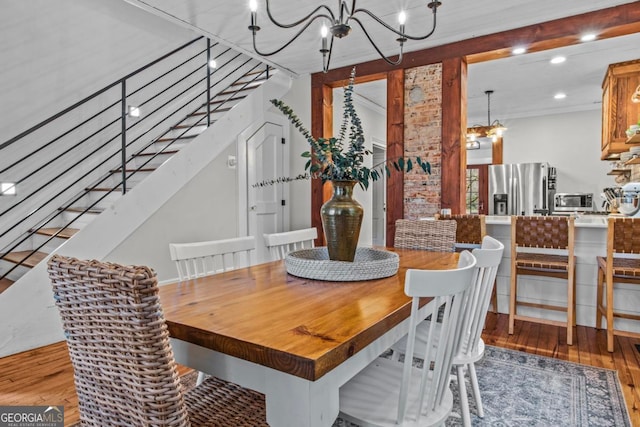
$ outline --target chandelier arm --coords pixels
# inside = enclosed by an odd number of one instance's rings
[[[311,18],[313,15],[322,9],[325,9],[329,15],[329,16],[321,14],[317,16],[324,16],[328,19],[330,19],[332,23],[336,21],[332,11],[328,6],[324,5],[320,5],[306,16],[292,23],[288,24],[284,24],[279,22],[275,19],[271,13],[270,8],[270,4],[269,0],[266,0],[266,6],[267,14],[272,23],[282,28],[292,28],[297,26]]]
[[[343,23],[348,24],[349,21],[353,15],[355,10],[356,10],[356,0],[352,0],[351,9],[347,8],[346,0],[337,0],[340,4],[340,22],[345,22]],[[342,12],[346,12],[347,18],[343,21],[344,16]]]
[[[434,6],[433,11],[433,18],[432,29],[427,34],[420,36],[414,36],[404,33],[393,27],[388,24],[367,9],[361,8],[355,9],[351,15],[351,18],[355,20],[354,15],[359,12],[363,12],[380,24],[392,32],[401,37],[413,40],[423,40],[431,36],[434,32],[436,28],[436,9]]]
[[[323,14],[319,14],[311,18],[293,37],[281,47],[270,52],[262,52],[257,48],[256,41],[256,31],[252,31],[253,39],[253,47],[256,52],[257,53],[262,56],[271,56],[278,53],[287,47],[301,35],[316,19],[323,18],[329,18],[328,16]]]
[[[403,54],[403,46],[401,42],[400,46],[400,50],[397,61],[390,60],[387,56],[384,55],[375,43],[363,25],[358,18],[352,16],[351,19],[358,23],[358,24],[363,31],[370,43],[378,53],[381,58],[390,65],[398,65],[402,62]]]
[[[332,35],[331,39],[327,56],[326,66],[323,62],[323,72],[326,73],[328,72],[330,64],[332,52],[333,44],[335,36],[334,38]]]

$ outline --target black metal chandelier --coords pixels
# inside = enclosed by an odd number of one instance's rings
[[[305,17],[290,23],[281,23],[273,17],[270,8],[270,1],[266,0],[266,9],[268,18],[272,23],[281,28],[292,28],[302,26],[293,37],[279,48],[268,52],[260,51],[256,45],[256,33],[261,29],[257,24],[257,0],[250,0],[251,24],[248,28],[252,33],[254,51],[262,56],[270,56],[276,54],[284,49],[300,36],[313,22],[319,19],[324,21],[321,30],[321,47],[320,52],[323,58],[323,71],[327,72],[329,68],[334,41],[336,37],[340,39],[350,34],[352,22],[356,23],[362,30],[370,43],[380,56],[384,60],[391,65],[397,65],[401,63],[403,58],[403,45],[408,40],[423,40],[431,36],[436,28],[436,19],[437,9],[442,3],[437,0],[430,1],[427,5],[432,11],[433,20],[431,30],[425,35],[415,36],[405,33],[406,12],[401,11],[398,16],[398,29],[393,27],[385,22],[369,10],[356,7],[356,0],[351,0],[349,7],[348,0],[338,0],[338,11],[335,15],[330,7],[324,4],[317,7]],[[358,15],[367,15],[379,24],[399,37],[395,40],[399,43],[399,52],[395,61],[383,54],[366,29]],[[327,41],[330,34],[331,40]]]

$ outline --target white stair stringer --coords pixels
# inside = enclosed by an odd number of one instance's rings
[[[251,123],[264,120],[271,105],[269,99],[280,98],[286,94],[291,84],[291,78],[282,73],[276,73],[268,80],[166,162],[98,216],[0,295],[0,357],[6,356],[63,340],[64,336],[48,278],[46,260],[55,253],[86,259],[102,259],[109,254],[192,179],[232,144],[236,143],[237,136]]]

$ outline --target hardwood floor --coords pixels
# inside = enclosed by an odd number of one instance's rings
[[[606,348],[606,332],[582,326],[576,328],[573,346],[566,346],[566,332],[564,328],[521,321],[517,321],[513,336],[507,333],[507,315],[489,313],[483,338],[487,344],[614,370],[618,373],[633,426],[640,426],[640,391],[636,386],[640,387],[640,353],[636,348],[636,344],[640,344],[640,339],[635,339],[617,336],[615,340],[615,353],[609,353]],[[0,359],[0,405],[65,405],[65,425],[72,425],[79,420],[76,396],[73,383],[73,373],[65,343],[63,342]],[[189,372],[188,368],[180,367],[181,374]]]

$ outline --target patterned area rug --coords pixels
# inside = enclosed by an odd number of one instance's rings
[[[484,358],[475,365],[484,406],[485,417],[481,419],[475,415],[476,411],[474,398],[470,395],[472,426],[609,426],[613,427],[630,426],[630,422],[616,371],[588,366],[496,347],[487,346]],[[462,426],[462,419],[454,414],[447,421],[446,426]],[[357,426],[339,418],[332,427],[353,427]],[[454,412],[459,412],[457,385],[451,384],[455,399]],[[471,387],[467,383],[467,388],[470,394]]]

